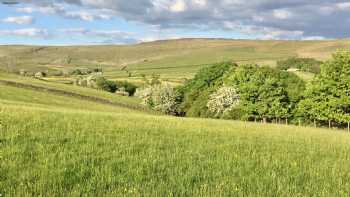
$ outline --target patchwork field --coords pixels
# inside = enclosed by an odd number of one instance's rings
[[[284,59],[293,56],[306,57],[310,57],[322,60],[328,59],[335,50],[340,48],[349,49],[350,44],[350,40],[310,41],[261,41],[239,40],[205,39],[184,39],[180,40],[160,41],[127,46],[71,46],[67,47],[17,46],[0,46],[0,65],[3,70],[17,70],[24,69],[35,72],[40,71],[62,71],[77,68],[91,68],[102,67],[107,77],[111,79],[126,79],[136,81],[140,81],[143,75],[150,76],[153,74],[159,74],[163,80],[167,80],[174,83],[181,83],[186,79],[190,78],[201,68],[206,65],[218,62],[227,61],[233,61],[239,63],[251,63],[266,64],[272,66],[276,65],[276,60]],[[66,80],[61,78],[55,80]]]
[[[308,128],[273,124],[262,124],[233,121],[186,118],[179,118],[155,114],[151,111],[135,108],[129,109],[127,104],[139,103],[135,98],[123,97],[91,89],[47,82],[29,78],[0,74],[0,95],[0,196],[7,196],[177,196],[347,196],[350,192],[350,153],[350,135],[344,131]],[[76,96],[89,94],[100,100]],[[3,83],[11,81],[16,83]]]

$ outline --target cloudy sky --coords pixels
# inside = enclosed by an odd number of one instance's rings
[[[125,44],[162,39],[169,39],[189,37],[206,37],[244,39],[282,39],[305,40],[345,38],[350,37],[350,1],[340,0],[0,0],[0,2],[18,2],[18,4],[0,4],[0,44],[27,44],[50,45],[99,44]]]

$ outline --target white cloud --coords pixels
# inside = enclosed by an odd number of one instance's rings
[[[29,37],[43,38],[47,38],[49,37],[49,33],[48,30],[44,29],[30,28],[25,28],[25,29],[7,30],[0,30],[0,35],[5,36],[12,36]]]
[[[30,14],[34,12],[35,11],[33,7],[20,7],[22,8],[17,8],[16,11],[18,12]]]
[[[277,29],[264,28],[262,33],[264,33],[262,39],[270,40],[281,39],[290,39],[292,40],[299,39],[303,38],[304,32],[302,31],[292,31]]]
[[[185,2],[183,1],[185,0],[176,0],[170,7],[170,11],[173,12],[184,12],[187,8],[187,6]]]
[[[95,14],[90,12],[84,11],[77,11],[73,12],[67,12],[63,15],[69,18],[78,19],[80,19],[86,21],[103,20],[109,20],[113,17],[112,16],[104,14]]]
[[[303,37],[302,40],[310,40],[308,41],[317,40],[325,40],[326,38],[322,36],[311,36],[309,37]]]
[[[292,13],[286,10],[280,9],[276,10],[273,11],[273,16],[278,19],[287,19],[291,17],[292,15]]]
[[[350,2],[344,2],[342,3],[337,3],[336,6],[338,9],[343,10],[350,10]]]
[[[86,21],[103,20],[109,20],[112,18],[111,11],[109,10],[104,9],[98,10],[93,10],[87,9],[89,10],[68,11],[67,10],[66,6],[63,4],[53,3],[55,4],[50,4],[40,5],[33,7],[31,7],[17,8],[16,11],[24,13],[29,13],[38,12],[44,14],[48,14],[52,15],[54,14],[58,14],[64,17],[74,19],[78,19]]]
[[[196,6],[205,7],[207,4],[207,0],[192,0],[192,3],[196,5]]]
[[[13,23],[21,25],[26,25],[33,24],[34,22],[34,18],[31,16],[19,16],[15,17],[8,17],[3,19],[2,22],[7,23]]]

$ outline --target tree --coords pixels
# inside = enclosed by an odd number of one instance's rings
[[[277,61],[277,69],[281,70],[285,70],[285,71],[291,68],[298,69],[307,72],[315,73],[316,74],[320,73],[320,65],[323,63],[320,61],[316,60],[312,58],[302,58],[293,57],[286,59]]]
[[[265,67],[260,67],[256,65],[244,65],[237,68],[234,73],[227,78],[227,84],[237,88],[240,95],[240,103],[239,108],[241,109],[242,113],[241,119],[247,119],[247,120],[259,118],[264,120],[268,119],[285,118],[290,117],[290,113],[294,102],[289,97],[285,80],[289,78],[289,75],[282,75],[280,71]]]
[[[179,94],[176,91],[171,85],[167,84],[155,84],[155,85],[140,89],[138,89],[135,95],[142,99],[142,103],[147,106],[153,109],[172,115],[178,115],[178,107],[180,102],[179,98]]]
[[[334,121],[338,123],[349,122],[350,106],[350,51],[338,51],[333,55],[333,59],[326,62],[321,66],[321,71],[308,87],[305,93],[305,99],[301,101],[298,107],[299,114],[303,115],[310,120],[314,119],[324,123]]]
[[[210,117],[210,113],[208,109],[207,105],[210,95],[219,89],[223,85],[223,81],[226,75],[227,75],[238,66],[230,62],[225,62],[216,64],[203,68],[196,74],[194,78],[186,82],[184,86],[177,89],[181,97],[182,101],[180,108],[181,113],[187,116],[196,117]]]

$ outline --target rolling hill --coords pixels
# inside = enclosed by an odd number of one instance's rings
[[[31,71],[42,71],[67,70],[77,68],[90,68],[103,67],[106,77],[114,79],[128,78],[137,81],[143,75],[149,76],[153,74],[160,74],[162,79],[168,80],[174,82],[181,82],[186,78],[191,78],[196,71],[205,65],[223,61],[232,61],[240,63],[252,63],[267,64],[273,66],[277,60],[286,58],[291,56],[310,57],[322,60],[327,60],[336,49],[343,48],[350,49],[350,40],[305,41],[269,41],[247,40],[205,39],[181,39],[179,40],[168,40],[137,44],[138,45],[112,46],[108,45],[100,46],[0,46],[0,65],[3,70],[16,70],[25,69]]]

